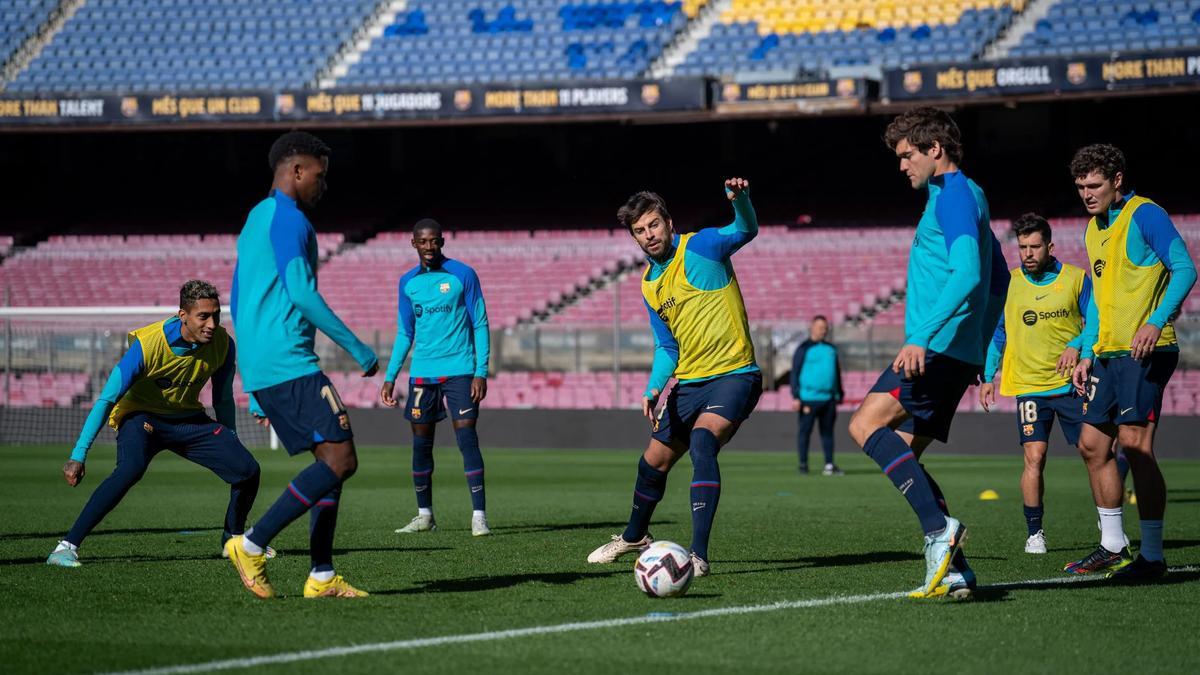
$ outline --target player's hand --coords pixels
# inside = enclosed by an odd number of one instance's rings
[[[389,408],[396,408],[400,400],[394,397],[394,382],[384,382],[380,391],[380,398],[383,405]]]
[[[792,404],[792,410],[798,412],[802,409],[802,402],[798,399],[793,399]]]
[[[653,424],[654,420],[654,409],[656,406],[658,400],[659,394],[658,390],[651,390],[652,397],[643,397],[642,404],[642,411],[644,416]]]
[[[1072,374],[1072,383],[1077,393],[1082,396],[1086,396],[1087,392],[1088,382],[1092,365],[1092,359],[1084,358],[1077,363]]]
[[[269,418],[258,415],[253,415],[254,420],[255,424],[264,428],[269,428],[270,426]]]
[[[985,412],[990,412],[991,406],[995,404],[995,385],[991,382],[986,382],[981,384],[979,391],[979,401],[981,406]]]
[[[1056,373],[1060,376],[1072,376],[1079,359],[1080,351],[1073,347],[1066,347],[1059,358],[1056,367]]]
[[[905,379],[910,379],[916,376],[924,375],[924,370],[926,352],[925,348],[909,344],[905,344],[898,354],[892,365],[893,373],[902,374]]]
[[[1135,334],[1131,343],[1131,356],[1136,360],[1141,360],[1148,357],[1154,350],[1157,342],[1161,334],[1161,329],[1152,324],[1148,323],[1142,326]]]
[[[473,377],[470,389],[470,394],[472,402],[478,404],[487,396],[487,382],[486,378],[478,377]]]
[[[86,472],[84,463],[73,460],[68,460],[63,468],[64,478],[69,486],[74,487],[78,485],[83,479]]]
[[[725,190],[727,198],[731,201],[744,192],[749,188],[749,183],[746,179],[736,177],[725,180]]]
[[[379,364],[377,360],[363,373],[362,378],[368,378],[372,377],[377,373],[379,369]]]

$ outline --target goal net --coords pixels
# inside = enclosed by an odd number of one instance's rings
[[[112,370],[128,347],[127,334],[131,330],[174,315],[178,309],[167,307],[0,307],[0,444],[70,446],[74,444],[85,420]],[[233,388],[238,401],[238,432],[244,443],[252,448],[272,446],[272,433],[256,425],[247,411],[248,399],[237,380]],[[115,433],[105,425],[96,441],[96,445],[115,444]],[[211,402],[211,385],[207,385],[202,397],[207,407]]]

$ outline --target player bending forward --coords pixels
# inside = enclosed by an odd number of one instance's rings
[[[653,542],[647,529],[655,508],[664,493],[668,471],[687,452],[693,463],[691,498],[693,530],[691,556],[696,576],[706,576],[709,571],[709,539],[722,485],[716,454],[753,410],[762,390],[743,300],[730,257],[757,235],[758,225],[748,192],[749,182],[738,177],[725,181],[726,196],[733,204],[735,219],[730,225],[678,235],[662,198],[652,192],[635,193],[618,212],[618,218],[646,254],[648,265],[642,279],[642,290],[656,344],[651,374],[641,407],[652,428],[651,440],[639,463],[633,495],[633,510],[626,530],[588,555],[589,563],[611,563],[627,553],[643,549]],[[672,374],[679,380],[657,415],[653,414],[659,397]]]
[[[232,388],[236,357],[234,343],[220,323],[220,306],[217,288],[206,282],[194,279],[181,286],[179,314],[130,332],[128,349],[111,374],[86,421],[69,461],[62,470],[68,484],[74,487],[84,478],[86,455],[105,420],[117,433],[117,463],[112,474],[97,487],[69,532],[49,556],[46,564],[78,568],[78,549],[88,535],[143,476],[151,460],[165,448],[210,470],[230,485],[230,496],[221,543],[242,534],[259,487],[260,471],[258,463],[236,437],[235,404]],[[213,382],[212,402],[218,421],[209,420],[198,396],[208,380]]]

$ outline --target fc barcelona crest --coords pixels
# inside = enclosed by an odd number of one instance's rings
[[[903,82],[903,88],[909,93],[914,94],[920,91],[923,86],[923,79],[921,71],[916,70],[914,71],[908,71],[904,73]]]
[[[1026,437],[1034,435],[1034,424],[1023,424],[1023,432]]]

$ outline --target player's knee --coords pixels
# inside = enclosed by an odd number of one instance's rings
[[[131,485],[139,481],[145,474],[147,467],[146,463],[122,462],[118,462],[114,469],[112,477],[126,485]]]
[[[354,453],[350,453],[339,461],[339,467],[335,468],[335,472],[343,481],[348,479],[356,473],[358,466],[357,458]]]
[[[251,456],[247,453],[240,465],[235,468],[235,472],[239,477],[237,482],[244,482],[252,480],[257,480],[261,474],[261,468],[258,462]]]
[[[1129,429],[1123,428],[1119,431],[1118,438],[1119,444],[1126,455],[1132,461],[1136,461],[1135,456],[1140,455],[1149,456],[1152,451],[1151,435],[1143,428],[1137,428]]]
[[[344,481],[350,478],[357,470],[358,465],[357,458],[353,445],[346,444],[326,450],[320,454],[319,459],[331,469],[340,480]]]
[[[881,425],[875,424],[873,420],[867,419],[867,415],[860,409],[854,413],[849,423],[849,433],[855,442],[861,447],[865,446],[867,441],[870,437]]]

